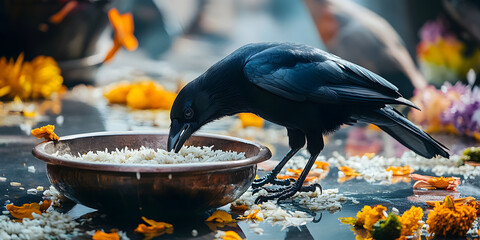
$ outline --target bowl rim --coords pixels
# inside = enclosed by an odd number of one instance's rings
[[[35,157],[49,164],[75,168],[99,171],[116,172],[147,173],[182,173],[220,170],[250,166],[267,160],[272,156],[270,150],[265,146],[255,142],[239,138],[209,133],[196,133],[192,136],[209,137],[231,141],[236,141],[255,146],[260,150],[257,155],[240,160],[183,164],[124,164],[74,161],[46,153],[45,149],[48,144],[56,144],[52,141],[46,141],[39,144],[33,148],[32,153]],[[108,136],[137,135],[169,135],[164,131],[153,132],[139,131],[106,131],[104,132],[96,132],[71,135],[60,137],[59,142],[76,139],[85,138]]]

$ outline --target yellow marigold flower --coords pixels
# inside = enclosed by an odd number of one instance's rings
[[[131,51],[135,50],[138,46],[138,42],[134,35],[134,28],[133,15],[130,13],[120,14],[116,8],[112,8],[114,9],[109,10],[108,14],[109,20],[111,24],[114,31],[114,44],[110,50],[107,54],[104,60],[106,62],[110,61],[114,56],[119,49],[123,46],[128,50]]]
[[[222,210],[216,210],[212,215],[205,220],[206,221],[208,222],[211,221],[218,223],[231,223],[236,221],[234,220],[230,214]]]
[[[149,219],[142,217],[142,220],[148,224],[150,225],[148,226],[142,223],[138,225],[134,232],[138,233],[142,233],[145,237],[144,240],[149,240],[155,237],[162,235],[166,233],[168,234],[172,234],[173,232],[173,225],[168,223],[163,222],[159,222]]]
[[[256,221],[263,221],[263,219],[257,216],[257,215],[259,211],[258,209],[256,210],[254,210],[246,216],[240,216],[239,219],[244,220],[244,219]]]
[[[472,226],[473,223],[476,218],[476,210],[474,205],[470,204],[455,204],[453,199],[451,196],[447,196],[443,203],[436,203],[434,209],[428,214],[428,218],[426,222],[429,227],[427,232],[435,236],[465,236],[467,232]]]
[[[398,166],[390,166],[384,170],[389,171],[391,171],[393,176],[402,176],[410,174],[414,172],[414,169],[411,168],[407,165],[406,165],[402,167]]]
[[[46,98],[50,97],[52,93],[59,92],[62,88],[63,79],[60,73],[60,69],[53,58],[44,56],[39,56],[35,58],[30,62],[24,62],[24,57],[21,53],[15,62],[11,59],[7,62],[6,58],[4,57],[0,59],[0,98],[4,98],[10,100],[16,97],[23,99],[31,99]]]
[[[120,238],[117,232],[106,233],[98,229],[92,237],[93,240],[119,240]]]
[[[401,217],[400,216],[400,221],[402,224],[401,236],[402,236],[400,239],[413,235],[413,233],[421,227],[419,223],[419,222],[423,217],[423,212],[422,208],[418,207],[412,206],[409,210],[405,211]]]
[[[241,119],[242,127],[244,128],[249,127],[253,127],[262,128],[264,124],[264,120],[256,115],[251,113],[240,113],[238,114],[240,121]]]
[[[36,137],[39,138],[44,138],[48,141],[55,141],[59,140],[59,138],[54,132],[55,126],[53,125],[47,125],[40,128],[36,128],[32,130],[31,129],[31,134]]]
[[[357,213],[355,225],[359,227],[363,227],[365,229],[369,231],[373,231],[373,225],[378,221],[381,219],[386,219],[384,215],[384,211],[387,211],[386,207],[382,206],[383,205],[378,205],[374,207],[373,208],[367,205],[365,205],[362,210]]]

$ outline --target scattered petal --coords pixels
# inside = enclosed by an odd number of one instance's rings
[[[234,220],[230,214],[222,210],[216,210],[212,215],[205,220],[205,221],[209,222],[210,221],[220,223],[231,223],[236,221]]]
[[[53,125],[47,125],[40,128],[38,128],[31,130],[31,134],[36,137],[39,138],[44,138],[48,141],[58,141],[59,139],[59,138],[54,132],[55,126]]]
[[[120,238],[117,232],[107,233],[104,232],[100,230],[97,230],[93,236],[92,239],[95,240],[120,240]]]

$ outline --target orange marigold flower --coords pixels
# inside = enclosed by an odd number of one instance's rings
[[[120,238],[117,232],[106,233],[100,230],[97,230],[93,236],[92,239],[95,240],[119,240]]]
[[[428,218],[426,222],[429,226],[428,231],[431,235],[438,236],[465,236],[468,230],[472,227],[473,223],[476,218],[476,210],[474,204],[455,204],[453,198],[447,195],[443,203],[435,203],[434,209],[428,214]]]
[[[262,218],[257,216],[257,215],[259,211],[258,209],[256,210],[254,210],[250,212],[247,216],[240,216],[239,219],[243,220],[245,219],[255,221],[263,221],[263,219]]]
[[[208,222],[211,221],[219,223],[231,223],[236,221],[234,220],[230,214],[222,210],[216,210],[212,215],[205,220],[206,221]]]
[[[262,128],[264,124],[264,120],[256,115],[251,113],[239,113],[238,116],[241,121],[243,129],[244,128],[249,127],[253,127]]]
[[[402,176],[410,174],[414,172],[414,169],[413,169],[407,165],[406,165],[402,167],[398,166],[390,166],[384,170],[389,171],[391,171],[393,176]]]
[[[400,222],[402,223],[401,238],[399,239],[405,239],[406,236],[411,236],[417,230],[421,227],[419,222],[423,217],[423,212],[422,208],[413,206],[408,210],[403,213],[403,214],[400,218]]]
[[[411,174],[410,177],[415,180],[417,180],[413,186],[414,189],[418,188],[433,189],[438,189],[455,190],[455,189],[459,184],[460,186],[460,179],[457,177],[435,177],[417,174]]]
[[[138,225],[134,232],[138,233],[142,233],[145,237],[144,240],[149,240],[155,237],[162,235],[166,233],[168,234],[172,234],[173,232],[173,225],[168,223],[163,222],[159,222],[143,217],[142,218],[143,221],[150,225],[151,226],[148,226],[142,223]]]
[[[53,125],[47,125],[40,128],[38,128],[31,130],[31,134],[34,136],[38,138],[44,138],[48,141],[55,141],[59,140],[59,138],[54,132],[55,126]]]
[[[123,46],[128,50],[131,51],[135,50],[138,46],[138,42],[134,35],[134,30],[133,15],[130,13],[120,14],[116,8],[109,10],[108,15],[111,24],[114,31],[114,44],[111,49],[107,54],[104,60],[106,62],[110,61],[114,56],[119,49]]]
[[[165,90],[161,85],[152,80],[146,80],[133,83],[120,83],[112,86],[104,92],[104,96],[108,99],[109,103],[114,103],[125,104],[134,109],[161,109],[170,110],[176,97],[176,93]]]
[[[337,168],[345,174],[345,176],[358,176],[361,174],[359,173],[355,170],[354,169],[347,166],[342,166]]]
[[[385,206],[379,205],[373,207],[373,208],[367,205],[365,205],[362,210],[357,213],[355,225],[359,227],[363,227],[365,229],[369,231],[373,231],[373,226],[378,220],[387,218],[384,216],[384,212],[387,210]]]

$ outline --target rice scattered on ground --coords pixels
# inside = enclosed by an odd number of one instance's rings
[[[328,160],[332,167],[347,166],[352,168],[361,174],[366,181],[371,182],[386,180],[390,180],[392,176],[391,172],[387,172],[384,168],[391,166],[403,166],[408,165],[415,170],[430,171],[438,176],[451,175],[458,175],[462,176],[466,179],[473,178],[480,175],[480,167],[476,167],[468,165],[462,165],[460,159],[460,155],[452,155],[449,159],[442,157],[437,157],[430,159],[425,158],[410,151],[403,154],[400,158],[392,157],[375,156],[371,159],[365,156],[356,156],[348,158],[345,158],[336,152]]]
[[[33,213],[33,219],[24,218],[22,222],[11,221],[7,215],[0,216],[0,239],[10,240],[11,239],[39,239],[37,240],[47,239],[51,240],[56,239],[69,239],[79,234],[78,223],[76,222],[67,215],[54,211],[44,214],[37,214]]]
[[[250,208],[242,215],[246,216],[255,210],[259,210],[257,216],[263,219],[263,221],[271,223],[273,225],[278,225],[282,226],[282,230],[291,226],[299,226],[304,225],[310,222],[314,219],[309,213],[302,211],[288,211],[277,205],[275,200],[271,200],[258,205],[254,203],[255,199],[259,196],[267,195],[268,194],[266,190],[261,190],[254,195],[251,188],[238,199],[232,203],[234,206],[241,205],[245,205]],[[323,194],[320,194],[320,189],[318,188],[313,192],[300,192],[295,194],[291,199],[295,202],[307,208],[312,211],[317,212],[327,210],[331,213],[341,210],[342,206],[341,204],[346,202],[349,199],[341,194],[338,194],[338,189],[329,189],[323,190]],[[252,231],[258,234],[263,233],[263,230],[256,223],[252,223],[250,227]]]
[[[69,160],[80,161],[98,162],[124,164],[173,164],[211,162],[238,160],[245,159],[245,154],[232,151],[213,150],[212,147],[204,147],[187,146],[182,148],[178,153],[168,152],[162,149],[153,149],[142,146],[140,149],[130,149],[126,147],[120,150],[116,149],[115,151],[109,152],[107,148],[103,151],[90,151],[84,154],[78,153],[78,156],[73,156],[69,154],[64,154],[56,153],[55,155]]]

